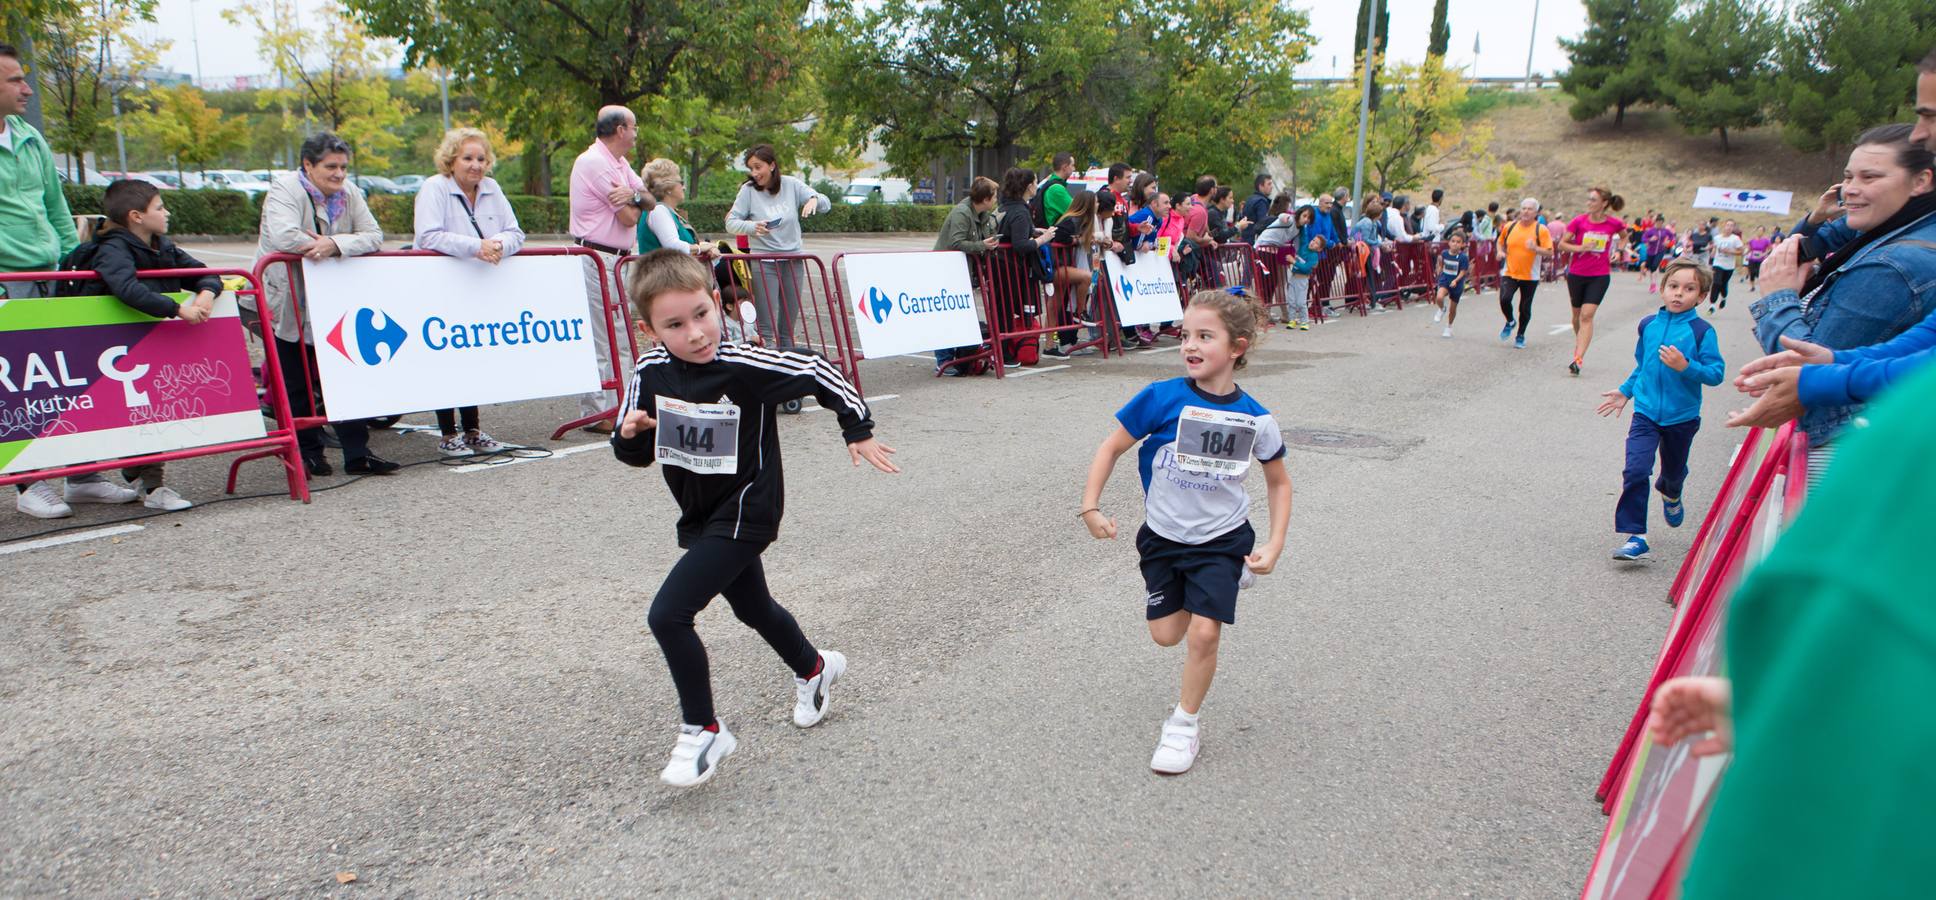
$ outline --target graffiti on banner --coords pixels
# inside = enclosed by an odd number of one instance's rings
[[[1106,269],[1120,324],[1124,326],[1148,325],[1181,319],[1182,300],[1175,281],[1173,269],[1163,254],[1145,251],[1136,254],[1134,264],[1124,265],[1117,254],[1105,254]]]
[[[982,338],[965,254],[950,252],[874,253],[844,256],[846,296],[864,355],[873,358],[974,345]]]
[[[233,294],[219,296],[210,319],[200,325],[148,316],[109,296],[12,299],[0,304],[0,475],[263,437],[266,431],[249,369],[251,365]],[[171,294],[180,303],[189,295]]]
[[[1792,201],[1792,192],[1770,190],[1708,187],[1698,187],[1695,201],[1691,204],[1695,208],[1705,208],[1746,213],[1765,213],[1784,216],[1789,214]]]
[[[586,393],[598,390],[603,379],[595,358],[594,333],[605,326],[588,309],[580,256],[514,256],[497,265],[447,257],[370,257],[304,262],[307,306],[324,400],[333,419],[349,419]]]

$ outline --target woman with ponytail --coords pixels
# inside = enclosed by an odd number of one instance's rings
[[[1576,338],[1574,356],[1568,368],[1572,374],[1578,376],[1586,352],[1592,341],[1594,318],[1610,284],[1611,260],[1621,252],[1627,227],[1620,219],[1609,214],[1624,209],[1624,199],[1603,187],[1590,188],[1587,200],[1587,212],[1572,219],[1566,226],[1558,249],[1572,254],[1567,279],[1572,308],[1572,325]]]

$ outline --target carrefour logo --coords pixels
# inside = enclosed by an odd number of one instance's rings
[[[583,341],[584,318],[539,318],[531,310],[523,310],[516,318],[493,321],[453,322],[439,316],[426,317],[419,331],[423,347],[432,352]],[[365,307],[343,315],[327,335],[325,341],[347,360],[367,366],[376,366],[395,359],[409,338],[410,331],[382,310]]]
[[[915,295],[904,291],[892,297],[879,287],[870,287],[865,295],[857,305],[859,314],[864,319],[870,318],[878,324],[884,324],[892,312],[897,311],[904,315],[918,315],[929,313],[973,309],[973,293],[951,293],[945,290],[937,290],[934,294]]]
[[[407,340],[408,332],[381,310],[365,307],[343,315],[326,337],[327,343],[351,361],[374,367],[393,358]]]
[[[1133,284],[1127,276],[1119,276],[1119,283],[1120,293],[1126,298],[1133,297],[1135,293],[1135,289]]]

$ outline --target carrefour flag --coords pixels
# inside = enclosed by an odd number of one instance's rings
[[[1792,200],[1792,192],[1757,189],[1704,187],[1698,187],[1696,198],[1692,204],[1693,208],[1705,208],[1747,213],[1765,213],[1785,216],[1789,214]]]

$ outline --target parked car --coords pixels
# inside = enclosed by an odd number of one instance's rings
[[[415,192],[406,189],[389,179],[381,176],[365,175],[355,175],[352,180],[366,195],[379,194],[410,194]]]
[[[113,181],[98,171],[83,166],[82,184],[104,187]],[[66,167],[57,167],[57,176],[62,183],[75,183]]]
[[[102,172],[101,174],[111,180],[132,180],[146,182],[160,189],[176,189],[174,185],[146,173],[132,172]]]
[[[207,170],[203,173],[207,187],[235,190],[253,195],[267,192],[270,186],[268,181],[259,179],[249,172],[242,170]]]
[[[275,169],[258,169],[254,170],[249,170],[249,174],[253,176],[257,179],[264,182],[272,182],[277,178],[283,175],[289,174],[291,170]]]
[[[857,178],[847,187],[841,198],[845,204],[859,204],[875,200],[887,203],[902,203],[910,201],[910,183],[904,179]]]
[[[182,187],[181,178],[174,172],[151,171],[139,174],[169,188],[178,189]]]
[[[411,174],[398,176],[391,180],[406,192],[413,194],[417,193],[425,180],[425,176]]]

